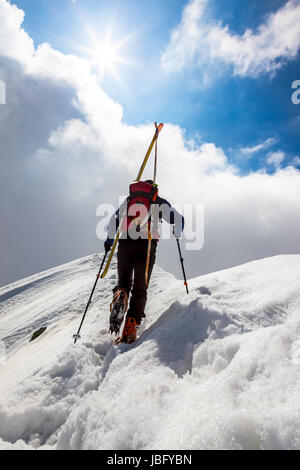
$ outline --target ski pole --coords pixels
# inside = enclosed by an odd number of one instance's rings
[[[98,280],[99,280],[101,271],[107,256],[108,252],[108,250],[105,254],[98,273],[92,290],[88,301],[82,318],[77,334],[74,334],[73,336],[74,340],[74,344],[76,344],[77,340],[81,338],[80,333],[82,326],[86,316],[86,314],[91,303],[92,299]]]
[[[179,240],[180,239],[176,238],[179,254],[181,264],[183,273],[184,280],[184,284],[186,288],[187,294],[189,294],[188,285],[186,278],[185,270],[183,262],[184,262],[184,260],[182,256]]]

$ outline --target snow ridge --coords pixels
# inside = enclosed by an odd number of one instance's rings
[[[116,276],[115,259],[107,278],[99,285],[82,331],[83,340],[74,346],[71,336],[76,330],[101,260],[102,255],[93,255],[31,277],[0,289],[0,338],[6,344],[7,360],[0,365],[0,448],[47,449],[300,449],[300,403],[299,396],[300,374],[300,323],[298,319],[300,303],[300,255],[283,255],[253,262],[227,270],[195,278],[190,281],[190,296],[186,295],[183,283],[156,266],[152,278],[147,309],[147,317],[138,340],[133,346],[114,346],[108,331],[108,308]],[[28,343],[32,332],[40,326],[47,326],[47,331],[33,343]]]

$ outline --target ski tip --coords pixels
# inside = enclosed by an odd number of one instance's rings
[[[158,135],[160,133],[164,126],[163,122],[162,124],[161,122],[158,126],[157,123],[155,123],[155,124],[157,131]]]

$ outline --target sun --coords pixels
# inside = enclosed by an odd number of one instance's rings
[[[97,48],[95,51],[95,60],[99,62],[99,66],[101,66],[105,72],[105,70],[111,71],[114,70],[119,60],[119,57],[117,53],[117,47],[110,42],[106,41],[102,43],[101,42],[99,43]]]
[[[88,47],[83,47],[84,51],[89,55],[89,59],[92,65],[97,71],[100,79],[107,75],[113,76],[115,79],[120,80],[120,74],[118,70],[119,66],[124,65],[131,65],[131,61],[122,54],[122,49],[128,41],[128,36],[117,42],[113,42],[112,37],[112,31],[109,30],[100,40],[92,29],[88,29],[88,33],[92,44]]]
[[[104,75],[105,73],[109,73],[116,76],[118,64],[125,63],[125,58],[122,57],[119,52],[120,46],[118,43],[114,44],[107,38],[102,42],[98,42],[95,48],[91,53],[93,60],[94,65],[99,69],[100,75]]]

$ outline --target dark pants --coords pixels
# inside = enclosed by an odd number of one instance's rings
[[[147,291],[148,287],[145,280],[145,273],[147,257],[148,244],[148,240],[142,239],[133,240],[129,238],[127,239],[120,239],[117,258],[118,258],[118,284],[113,291],[116,292],[118,288],[122,288],[126,290],[128,295],[131,293],[130,303],[127,315],[135,318],[139,325],[145,316],[144,312],[147,300]],[[155,263],[157,243],[157,240],[152,240],[148,276],[149,281]]]

